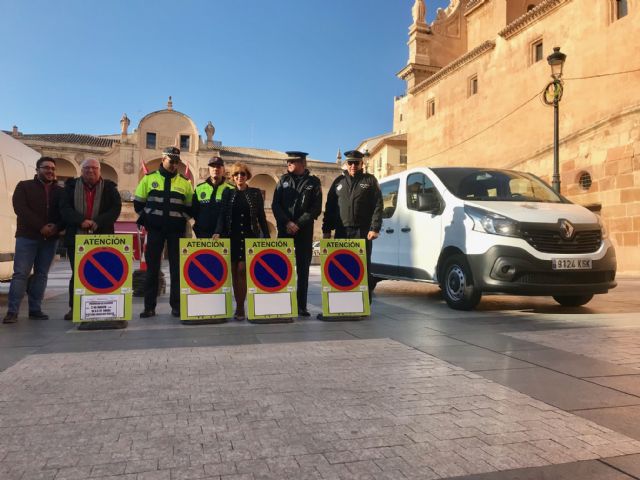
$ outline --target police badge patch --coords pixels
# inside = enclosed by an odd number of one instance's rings
[[[159,183],[155,181],[153,181],[151,186],[153,187],[151,188],[157,188],[159,187]]]
[[[206,192],[201,192],[200,197],[201,199],[205,199],[206,197]]]
[[[283,187],[284,188],[288,188],[289,186],[289,182],[285,181],[285,183],[284,181],[282,185]]]

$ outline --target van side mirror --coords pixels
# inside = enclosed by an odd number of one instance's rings
[[[438,210],[440,205],[437,197],[433,191],[428,191],[426,192],[422,192],[418,194],[418,206],[417,210],[421,212],[433,213]]]

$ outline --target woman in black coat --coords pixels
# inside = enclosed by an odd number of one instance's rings
[[[260,190],[248,186],[247,182],[252,176],[248,166],[238,161],[233,165],[230,173],[237,189],[228,189],[223,194],[221,202],[221,210],[214,238],[223,237],[231,239],[231,263],[233,290],[236,303],[236,311],[234,316],[235,320],[244,320],[245,316],[244,304],[247,291],[246,278],[245,238],[269,238],[270,236],[264,208],[264,199]]]

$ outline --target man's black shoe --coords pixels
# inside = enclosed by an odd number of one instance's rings
[[[145,310],[139,314],[140,318],[148,318],[156,316],[156,313],[154,309],[150,309],[152,310]]]
[[[310,317],[310,312],[305,308],[300,308],[298,311],[298,316],[303,317]]]
[[[29,319],[40,320],[48,320],[49,316],[41,311],[36,311],[38,312],[29,312]]]
[[[324,318],[322,313],[318,313],[316,317],[319,320],[323,320],[323,318]]]
[[[7,324],[17,323],[18,317],[17,313],[9,312],[8,312],[3,319],[2,323]]]
[[[172,309],[171,313],[172,315],[172,316],[176,317],[180,317],[180,310],[176,309]]]
[[[64,320],[69,321],[71,321],[73,318],[73,310],[71,309],[63,316]]]

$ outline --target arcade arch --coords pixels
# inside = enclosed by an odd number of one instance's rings
[[[55,158],[56,166],[56,176],[58,183],[63,184],[67,179],[72,178],[79,176],[79,166],[73,162],[68,160],[64,158],[59,157]]]
[[[265,202],[265,208],[270,208],[276,186],[276,180],[271,176],[267,174],[256,174],[249,180],[248,184],[252,187],[260,189],[263,193],[264,198]]]
[[[145,162],[148,172],[152,172],[158,169],[161,163],[162,157]],[[185,176],[186,166],[184,160],[178,165],[178,172]],[[139,171],[138,177],[139,181],[144,175],[144,173],[141,168]],[[193,182],[193,178],[194,166],[189,165],[190,170],[192,174],[192,184]]]
[[[102,178],[110,180],[117,184],[118,182],[118,175],[116,171],[113,167],[108,164],[104,163],[101,163],[101,174]]]

